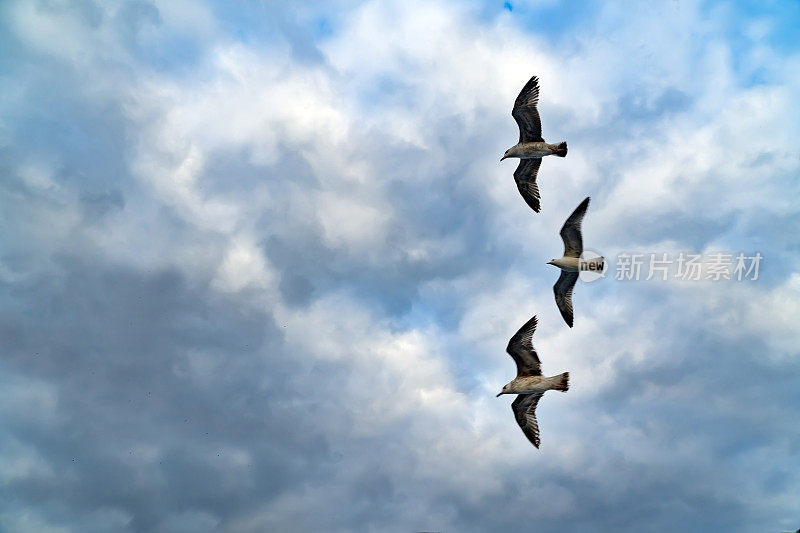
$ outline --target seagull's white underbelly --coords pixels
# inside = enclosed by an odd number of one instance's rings
[[[556,266],[563,270],[571,272],[575,272],[579,271],[580,267],[580,259],[576,257],[563,257],[554,261]]]

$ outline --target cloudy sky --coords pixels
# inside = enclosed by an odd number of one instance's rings
[[[796,2],[613,2],[389,0],[312,2],[147,0],[10,0],[0,3],[0,530],[6,532],[134,532],[689,531],[776,532],[800,527],[800,207],[800,76],[800,7]],[[538,407],[543,447],[535,451],[514,422],[508,397],[493,397],[516,370],[504,349],[510,335],[534,313],[541,319],[535,340],[547,374],[571,371],[571,391],[547,394]],[[535,216],[519,196],[511,176],[517,162],[498,159],[518,139],[510,104],[533,73],[541,79],[545,138],[569,143],[569,157],[544,161],[539,175],[543,212]],[[757,281],[615,280],[615,258],[632,252],[763,254]],[[575,329],[564,326],[552,298],[557,271],[544,263],[562,252],[557,230],[570,211],[588,194],[593,198],[584,225],[584,242],[610,260],[608,277],[575,287]]]

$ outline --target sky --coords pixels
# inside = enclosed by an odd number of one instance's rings
[[[794,2],[614,2],[387,0],[359,2],[6,0],[0,3],[0,532],[131,532],[686,531],[775,532],[800,528],[800,207],[800,101],[800,5]],[[504,349],[511,335],[534,313],[540,319],[534,342],[547,375],[570,371],[569,393],[549,392],[538,405],[542,449],[533,449],[514,421],[508,396],[494,396],[516,373]],[[535,73],[540,79],[544,138],[569,143],[568,157],[544,159],[539,175],[543,212],[535,215],[520,198],[512,178],[516,161],[498,161],[519,135],[509,111],[520,88]],[[557,230],[585,196],[592,198],[583,226],[585,246],[607,257],[607,276],[574,288],[575,326],[568,329],[558,314],[551,289],[559,273],[545,263],[563,252]],[[619,258],[633,254],[762,255],[757,279],[684,280],[676,274],[618,280]]]

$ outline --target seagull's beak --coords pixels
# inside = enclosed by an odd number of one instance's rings
[[[507,157],[505,154],[502,158],[501,156],[500,162],[501,161],[507,158]]]
[[[504,393],[502,392],[499,393],[495,396],[498,397],[502,395]]]

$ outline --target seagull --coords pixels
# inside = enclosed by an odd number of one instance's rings
[[[567,219],[561,229],[560,234],[564,244],[564,253],[561,259],[553,259],[546,263],[561,268],[561,275],[553,287],[556,303],[562,316],[569,327],[573,327],[572,291],[579,276],[579,270],[589,270],[602,272],[604,267],[604,257],[597,257],[590,260],[582,260],[583,247],[581,231],[581,224],[590,201],[590,197],[586,197]]]
[[[541,122],[537,107],[539,93],[538,78],[534,75],[522,89],[516,100],[512,111],[512,115],[518,125],[520,134],[518,143],[505,151],[501,161],[507,158],[517,158],[521,160],[514,174],[515,180],[519,191],[526,203],[536,212],[540,212],[540,195],[536,179],[543,156],[552,155],[567,157],[567,142],[562,142],[556,145],[546,143],[541,134]]]
[[[537,449],[540,445],[539,430],[535,414],[535,410],[540,399],[547,390],[557,390],[565,392],[569,389],[569,373],[565,372],[556,376],[548,377],[543,376],[541,372],[541,363],[532,343],[532,337],[538,322],[534,315],[529,321],[524,324],[510,340],[506,350],[516,363],[517,367],[517,377],[503,387],[497,397],[504,394],[519,394],[512,404],[512,408],[517,422],[526,436]]]

